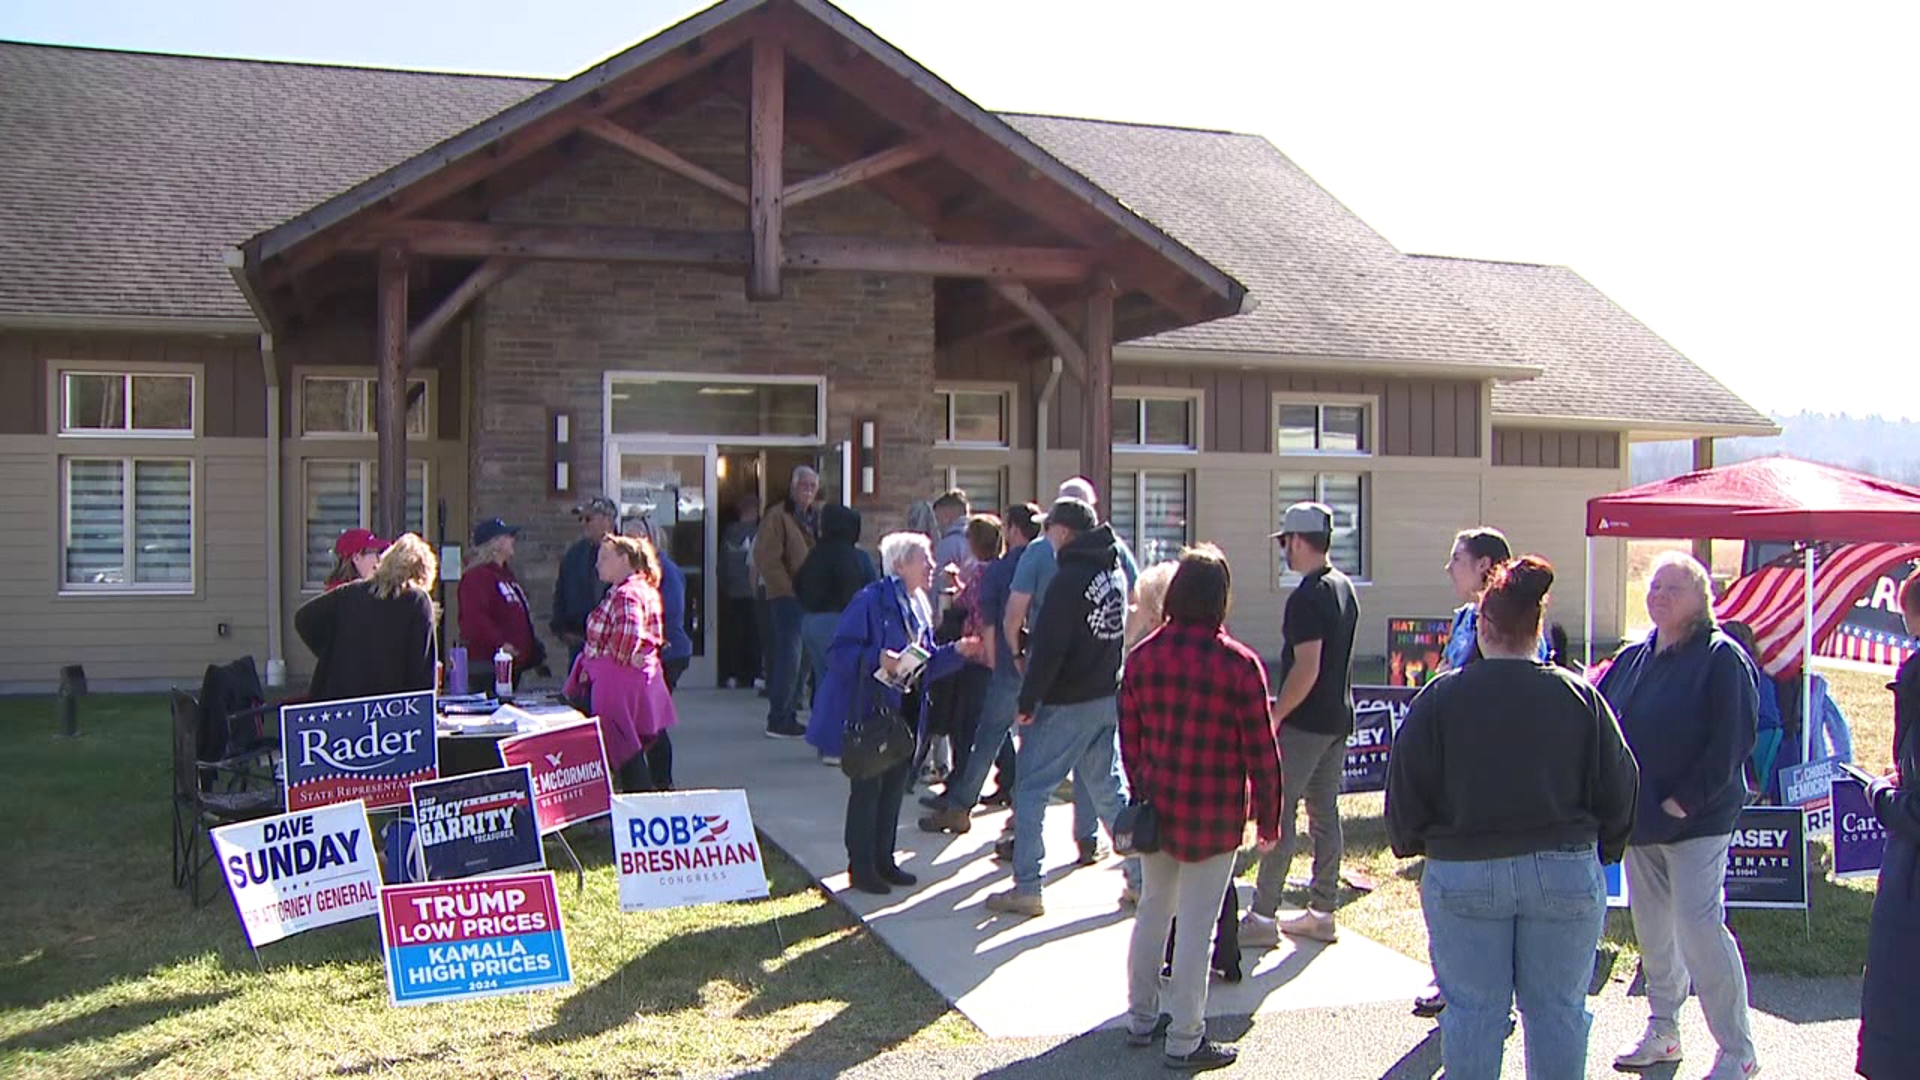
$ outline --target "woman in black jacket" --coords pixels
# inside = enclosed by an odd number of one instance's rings
[[[430,546],[416,534],[406,534],[387,548],[371,578],[336,588],[309,601],[295,613],[295,631],[317,658],[308,696],[312,701],[333,701],[435,688],[437,654],[436,613],[430,590],[437,574],[437,561]]]
[[[795,596],[802,608],[801,634],[816,694],[826,678],[828,652],[840,615],[861,589],[880,578],[871,557],[857,547],[862,525],[860,513],[848,507],[830,503],[821,509],[819,538],[794,577]],[[820,721],[817,710],[810,715],[806,738],[819,752],[822,765],[839,766],[843,724]]]
[[[1857,1073],[1872,1080],[1912,1077],[1920,1060],[1920,865],[1920,733],[1920,653],[1903,662],[1894,683],[1894,772],[1871,785],[1868,797],[1888,835],[1871,920],[1862,1002]],[[1920,575],[1909,575],[1898,596],[1908,634],[1920,636]]]

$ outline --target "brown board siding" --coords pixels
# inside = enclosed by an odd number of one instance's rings
[[[265,384],[256,337],[216,337],[201,335],[132,335],[128,334],[0,333],[0,434],[47,434],[53,431],[49,410],[48,368],[50,363],[196,365],[201,371],[199,390],[200,432],[203,437],[263,438],[265,434]]]
[[[1492,462],[1495,466],[1524,467],[1619,469],[1620,465],[1620,438],[1617,432],[1528,429],[1494,427],[1492,439]]]

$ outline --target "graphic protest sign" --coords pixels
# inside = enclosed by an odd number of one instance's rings
[[[536,814],[541,834],[554,832],[575,823],[610,814],[612,791],[599,722],[592,720],[504,740],[498,744],[503,764],[509,767],[525,765],[531,769]]]
[[[1388,620],[1389,683],[1395,687],[1418,688],[1432,679],[1440,663],[1452,629],[1452,618],[1417,618],[1395,617]]]
[[[1347,794],[1383,791],[1386,785],[1392,740],[1404,721],[1407,709],[1419,690],[1412,687],[1355,686],[1353,690],[1356,712],[1354,733],[1348,737],[1340,793]]]
[[[529,768],[520,766],[416,784],[412,789],[416,836],[429,882],[544,867],[539,828],[534,818],[534,798]]]
[[[769,896],[769,888],[746,797],[740,789],[614,795],[614,851],[617,864],[620,908],[624,911],[659,909]]]
[[[295,811],[358,799],[370,810],[407,806],[410,784],[437,776],[438,750],[434,727],[434,693],[429,691],[283,706],[280,713],[288,811]]]
[[[381,875],[364,804],[355,801],[229,825],[211,831],[214,847],[250,945],[255,949],[308,930],[377,914]]]
[[[1801,808],[1806,812],[1808,832],[1818,835],[1831,835],[1833,827],[1833,810],[1831,802],[1831,780],[1842,776],[1839,762],[1828,758],[1800,765],[1785,767],[1780,772],[1784,805]]]
[[[382,938],[392,1005],[410,1005],[570,986],[573,978],[552,872],[537,874],[470,879],[461,881],[385,887],[380,896]]]
[[[1738,818],[1729,850],[1725,886],[1727,908],[1778,908],[1805,909],[1808,903],[1806,829],[1806,818],[1800,807],[1747,807]]]
[[[1884,859],[1887,834],[1869,802],[1867,785],[1856,777],[1840,774],[1831,780],[1833,827],[1833,876],[1838,879],[1877,875]]]

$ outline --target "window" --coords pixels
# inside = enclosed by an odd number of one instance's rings
[[[368,377],[308,375],[301,379],[302,432],[306,435],[371,435],[376,433],[375,408],[377,380]],[[422,391],[407,409],[406,431],[410,438],[425,438],[429,435],[427,382],[423,379],[413,379],[408,382],[409,395],[416,390]]]
[[[1324,403],[1283,401],[1278,404],[1274,448],[1281,453],[1370,454],[1373,450],[1369,431],[1370,406],[1363,403]]]
[[[147,374],[70,371],[62,372],[61,434],[98,434],[191,436],[194,430],[194,376],[185,374]]]
[[[1115,447],[1124,449],[1189,450],[1197,449],[1195,412],[1196,401],[1190,397],[1159,397],[1115,396],[1113,403],[1113,440]]]
[[[1004,447],[1010,444],[1010,394],[1002,390],[980,390],[942,389],[935,392],[943,420],[937,441],[945,443]]]
[[[1114,471],[1107,514],[1114,531],[1130,545],[1141,567],[1176,559],[1192,539],[1190,505],[1193,477],[1185,471]]]
[[[378,496],[377,462],[346,460],[306,460],[304,464],[304,585],[309,589],[322,588],[334,562],[333,546],[341,533],[350,528],[369,526],[373,518],[373,508]],[[427,480],[427,464],[420,461],[409,462],[405,514],[408,530],[425,535]]]
[[[1329,555],[1334,565],[1354,579],[1363,579],[1367,573],[1365,535],[1367,475],[1354,473],[1283,473],[1276,476],[1275,530],[1286,508],[1296,502],[1319,501],[1333,510],[1334,528]],[[1283,560],[1280,570],[1283,579],[1290,577]]]
[[[997,467],[955,467],[947,470],[948,486],[966,492],[972,512],[1001,515],[1006,507],[1006,469]]]
[[[63,544],[63,588],[77,590],[186,592],[193,587],[193,462],[182,459],[117,457],[113,458],[69,458],[62,461],[65,513]]]
[[[815,444],[825,441],[824,410],[825,380],[810,378],[712,379],[705,377],[678,377],[668,374],[608,374],[607,379],[607,430],[610,435],[695,436],[763,445]]]

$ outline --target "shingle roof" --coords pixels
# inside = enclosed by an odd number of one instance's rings
[[[223,266],[224,250],[548,85],[541,81],[189,57],[0,43],[0,218],[0,312],[176,318],[249,317],[249,309]]]
[[[1627,420],[1647,430],[1690,429],[1704,424],[1751,428],[1758,433],[1773,433],[1775,424],[1568,267],[1411,255],[1409,259],[1494,324],[1520,351],[1543,365],[1543,374],[1534,380],[1497,384],[1492,392],[1495,415]]]

